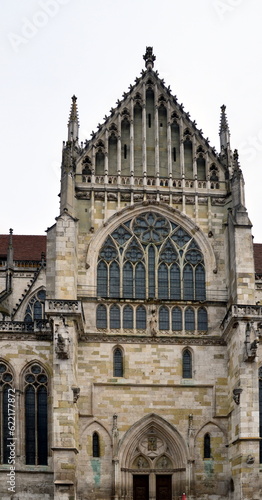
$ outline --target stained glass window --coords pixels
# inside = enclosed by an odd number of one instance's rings
[[[192,236],[183,228],[175,224],[170,220],[162,215],[155,212],[145,212],[122,224],[111,233],[106,239],[100,250],[97,265],[97,296],[111,298],[123,298],[138,299],[157,298],[165,300],[193,300],[202,301],[206,299],[204,258],[200,248]]]
[[[25,433],[26,455],[26,464],[31,465],[47,465],[47,457],[48,455],[47,446],[48,441],[47,436],[48,421],[47,423],[47,376],[43,368],[39,364],[34,364],[26,371],[25,378]]]

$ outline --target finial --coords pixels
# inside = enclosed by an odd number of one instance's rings
[[[77,98],[74,94],[72,97],[72,103],[70,112],[69,121],[70,122],[75,122],[79,125],[78,117],[77,104],[76,105]]]
[[[74,94],[72,97],[72,101],[68,125],[68,142],[74,141],[78,141],[79,125],[78,114],[77,105],[76,100],[77,102],[77,98]]]
[[[154,54],[153,53],[153,47],[146,47],[146,52],[143,58],[145,61],[145,66],[150,72],[154,66],[154,62],[156,58]]]
[[[226,106],[222,104],[221,108],[220,125],[219,133],[220,137],[220,141],[221,151],[224,150],[228,149],[229,152],[230,148],[230,132],[227,119],[226,112]]]
[[[220,134],[224,131],[229,131],[229,128],[226,113],[226,107],[227,106],[223,105],[221,107],[221,113],[220,130]]]

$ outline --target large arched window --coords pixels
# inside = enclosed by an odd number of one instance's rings
[[[137,299],[156,298],[166,300],[193,300],[202,301],[206,299],[204,257],[198,245],[192,236],[182,228],[164,216],[155,212],[145,212],[121,224],[107,237],[99,252],[97,267],[97,297]]]
[[[122,350],[118,347],[114,349],[113,356],[113,376],[116,377],[123,377],[123,354]]]
[[[45,309],[44,307],[45,305],[46,292],[42,289],[43,290],[38,291],[30,300],[27,306],[25,313],[24,321],[28,323],[28,322],[32,322],[36,320],[40,320],[44,319]]]
[[[262,365],[259,370],[259,421],[260,439],[261,437],[260,444],[260,465],[262,462]]]
[[[1,361],[0,364],[0,383],[1,387],[0,398],[0,439],[1,463],[7,464],[10,456],[10,447],[7,446],[10,445],[10,431],[15,424],[15,396],[13,388],[13,376],[7,364]]]
[[[186,348],[183,352],[182,359],[182,376],[184,379],[188,379],[192,378],[192,357],[191,352],[187,349]]]
[[[48,454],[47,449],[48,444],[47,435],[47,385],[48,379],[45,371],[39,364],[35,363],[26,370],[24,379],[25,383],[25,434],[26,456],[26,464],[31,465],[47,465],[47,458]]]

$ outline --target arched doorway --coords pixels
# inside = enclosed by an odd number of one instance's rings
[[[131,427],[119,444],[119,477],[120,479],[118,492],[121,499],[133,498],[133,500],[172,500],[173,497],[181,495],[186,486],[187,448],[185,443],[182,437],[174,427],[161,417],[152,414],[145,417]]]

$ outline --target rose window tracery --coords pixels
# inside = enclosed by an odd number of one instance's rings
[[[106,239],[99,252],[97,268],[97,296],[105,298],[153,299],[178,300],[195,300],[202,301],[206,299],[205,286],[205,276],[204,257],[198,245],[194,239],[185,229],[158,213],[149,211],[130,219],[125,223],[120,224]]]

